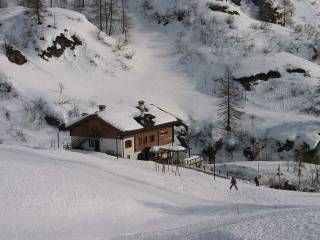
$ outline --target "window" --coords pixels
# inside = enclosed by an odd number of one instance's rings
[[[89,139],[89,147],[95,147],[95,141],[93,139]]]
[[[160,131],[160,135],[162,136],[168,134],[168,131]]]
[[[152,135],[150,137],[150,142],[154,142],[155,141],[155,137],[156,136]]]
[[[143,143],[147,143],[148,142],[148,138],[149,137],[145,136],[143,142]]]
[[[139,145],[142,145],[142,138],[140,136],[139,141]]]
[[[132,140],[129,140],[125,141],[125,148],[131,148],[132,146]]]

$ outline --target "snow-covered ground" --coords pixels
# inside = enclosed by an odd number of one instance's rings
[[[0,145],[0,239],[32,240],[43,239],[76,239],[80,240],[105,239],[217,239],[225,240],[256,239],[282,240],[287,239],[306,239],[317,240],[320,233],[318,225],[320,214],[319,194],[279,191],[262,187],[258,188],[243,182],[238,182],[239,191],[229,189],[229,180],[217,178],[214,182],[213,177],[190,170],[180,169],[181,177],[171,172],[165,174],[155,171],[154,163],[119,159],[104,154],[46,150]]]
[[[320,76],[320,70],[317,60],[311,60],[314,53],[310,46],[317,47],[314,34],[296,32],[291,25],[287,28],[272,24],[264,27],[262,23],[256,20],[250,12],[255,7],[243,0],[241,8],[229,2],[211,1],[211,3],[223,6],[240,14],[230,17],[228,14],[210,10],[207,6],[207,1],[174,0],[156,1],[149,0],[153,7],[151,12],[142,11],[141,5],[142,1],[128,1],[128,9],[131,21],[129,45],[121,46],[117,40],[102,33],[81,14],[66,9],[48,8],[44,16],[44,24],[37,27],[27,14],[25,8],[12,6],[0,10],[0,43],[8,42],[20,50],[26,57],[28,62],[21,66],[10,63],[2,50],[0,57],[0,83],[10,83],[16,94],[0,95],[1,142],[41,147],[50,147],[55,138],[55,129],[48,128],[43,118],[49,115],[69,122],[76,114],[96,111],[97,105],[104,104],[111,109],[118,104],[134,108],[140,99],[161,107],[181,118],[191,127],[193,135],[202,134],[205,141],[198,141],[194,151],[203,149],[203,142],[212,142],[221,137],[216,109],[220,86],[219,80],[224,76],[225,67],[229,66],[236,78],[247,77],[255,74],[278,70],[282,77],[257,82],[249,92],[241,88],[245,99],[243,103],[244,116],[240,126],[240,131],[258,139],[271,138],[281,142],[292,141],[299,137],[313,148],[319,142],[318,98],[315,89]],[[75,34],[82,42],[82,46],[76,46],[74,50],[67,49],[60,58],[52,58],[46,61],[38,56],[39,52],[52,45],[54,38],[62,33],[69,39]],[[311,24],[315,26],[318,22],[318,5],[307,0],[296,2],[295,24]],[[157,23],[152,17],[152,13],[171,14],[176,10],[184,10],[190,13],[190,18],[184,23],[173,18],[165,25]],[[297,67],[306,70],[305,74],[287,72]],[[242,142],[238,153],[248,146],[248,142]],[[43,121],[36,121],[39,114]],[[239,153],[239,160],[246,160]],[[313,9],[311,14],[307,14],[309,8]],[[63,92],[58,86],[63,83]],[[39,105],[43,111],[38,113]]]
[[[248,180],[252,182],[256,176],[260,176],[260,183],[266,186],[279,182],[279,176],[278,174],[280,166],[280,181],[282,185],[287,179],[290,184],[295,184],[293,185],[298,186],[299,182],[298,174],[299,164],[298,162],[286,161],[248,161],[244,162],[240,162],[224,163],[216,164],[216,170],[223,174],[236,177],[242,179]],[[319,166],[312,164],[302,163],[300,180],[301,182],[301,190],[309,188],[312,186],[313,180],[315,177],[315,172],[318,171],[319,173]],[[209,165],[210,169],[214,166]]]

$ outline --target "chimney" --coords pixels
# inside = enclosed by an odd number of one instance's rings
[[[100,112],[105,110],[106,109],[106,105],[99,105],[98,108],[99,106],[99,110]]]
[[[140,113],[140,117],[144,118],[145,112],[145,104],[144,106],[145,102],[141,100],[141,101],[138,102],[139,106]]]

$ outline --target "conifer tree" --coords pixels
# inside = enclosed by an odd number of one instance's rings
[[[218,110],[219,124],[229,133],[235,130],[241,118],[242,113],[241,110],[242,106],[241,105],[241,97],[240,90],[232,77],[232,73],[228,67],[225,72],[224,80],[223,78],[222,83],[221,93],[219,97]]]

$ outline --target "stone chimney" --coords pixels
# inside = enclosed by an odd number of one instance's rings
[[[105,110],[106,109],[106,105],[99,105],[98,107],[100,112]]]
[[[144,106],[145,102],[141,100],[137,103],[139,104],[140,116],[140,117],[144,118],[145,114],[145,104]]]

